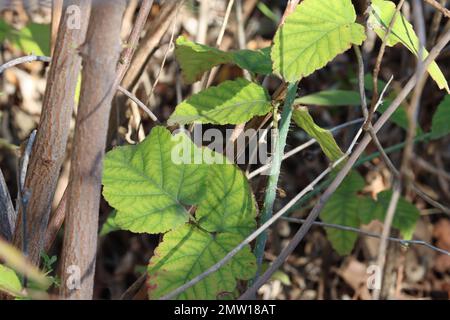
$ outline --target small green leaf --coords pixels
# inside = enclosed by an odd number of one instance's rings
[[[187,84],[193,83],[201,79],[202,75],[207,71],[216,66],[223,64],[235,64],[242,68],[254,73],[262,74],[266,75],[271,73],[272,69],[270,57],[270,48],[253,51],[254,50],[243,50],[228,52],[223,51],[216,48],[192,42],[181,35],[176,41],[175,55],[181,67],[184,79]]]
[[[174,152],[178,143],[176,139],[184,140],[189,147],[195,150],[196,148],[187,136],[182,133],[173,138],[169,131],[162,127],[155,127],[149,136],[140,145],[120,147],[108,153],[105,159],[105,166],[103,174],[103,193],[109,204],[118,210],[115,221],[121,228],[135,232],[160,233],[177,227],[188,221],[189,214],[185,206],[194,204],[199,201],[203,193],[205,173],[204,166],[186,163],[176,164],[173,160]]]
[[[181,125],[196,122],[201,123],[222,124],[236,124],[243,123],[258,115],[266,115],[271,109],[271,105],[269,96],[264,88],[242,78],[232,81],[225,81],[216,87],[212,87],[194,95],[177,106],[175,111],[168,120],[169,125],[179,124]]]
[[[319,92],[297,98],[295,101],[295,104],[309,105],[324,106],[360,106],[361,102],[360,96],[358,92],[349,90],[325,90]]]
[[[116,210],[113,210],[110,214],[107,219],[104,223],[102,227],[99,235],[102,236],[104,236],[110,233],[121,229],[119,225],[116,223],[115,219],[117,212]]]
[[[175,55],[182,69],[184,79],[187,84],[190,84],[200,80],[203,74],[215,66],[222,64],[230,63],[232,59],[231,54],[212,47],[192,42],[181,36],[176,40]]]
[[[343,153],[337,144],[331,132],[316,125],[313,119],[309,113],[306,107],[299,106],[295,108],[293,115],[293,119],[297,125],[308,133],[312,137],[317,140],[326,156],[333,162],[337,160],[343,156]]]
[[[360,217],[358,208],[361,199],[355,194],[364,187],[365,183],[364,180],[356,171],[352,171],[344,180],[334,194],[333,194],[324,207],[320,216],[323,222],[358,228],[360,225]],[[357,233],[337,229],[327,228],[326,229],[328,237],[334,249],[341,255],[349,254],[352,250],[357,237]]]
[[[394,23],[392,31],[387,40],[387,46],[393,46],[399,43],[403,44],[408,50],[418,57],[419,55],[419,48],[420,42],[412,26],[406,18],[401,14],[399,14]],[[374,30],[382,40],[385,36],[385,32],[389,26],[396,9],[395,3],[383,0],[372,0],[371,7],[372,8],[369,15],[369,24],[373,26]],[[436,62],[433,62],[428,68],[428,72],[437,84],[440,89],[445,89],[450,94],[450,89],[446,80],[442,72]],[[428,52],[423,48],[423,61],[428,56]]]
[[[20,296],[20,292],[22,291],[22,286],[19,278],[15,272],[11,269],[5,266],[0,264],[0,291],[6,292],[7,293],[13,296]]]
[[[442,137],[450,133],[450,95],[447,95],[444,99],[439,105],[433,117],[432,123],[432,127],[431,132],[434,139]]]
[[[221,233],[212,235],[193,226],[186,225],[166,234],[156,250],[154,255],[150,261],[148,269],[148,291],[150,299],[157,299],[189,281],[219,261],[231,250],[243,240],[239,235],[230,233]],[[240,252],[227,264],[192,287],[180,294],[176,299],[216,299],[226,293],[233,293],[237,284],[237,279],[246,280],[250,279],[256,272],[256,261],[250,250],[249,245]]]
[[[323,67],[335,57],[349,49],[353,43],[359,45],[365,40],[365,31],[362,25],[355,23],[356,15],[351,0],[329,0],[325,1],[305,0],[299,4],[294,12],[288,16],[284,24],[277,32],[274,39],[274,45],[272,51],[273,68],[275,73],[281,76],[288,82],[293,82],[309,75],[315,71]]]
[[[217,232],[236,233],[246,237],[255,227],[256,204],[250,190],[247,180],[241,171],[233,165],[227,164],[217,164],[209,167],[208,173],[207,188],[208,191],[200,203],[196,215],[201,227],[211,232]]]

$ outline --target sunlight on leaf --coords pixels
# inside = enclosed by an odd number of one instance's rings
[[[257,84],[241,78],[233,81],[225,81],[216,87],[212,87],[192,96],[177,106],[168,121],[169,125],[179,124],[182,125],[195,122],[199,123],[222,124],[238,124],[243,123],[258,115],[266,115],[271,109],[271,105],[270,98],[265,88]]]
[[[392,31],[387,40],[387,45],[392,47],[398,43],[402,43],[408,50],[418,57],[419,55],[419,40],[412,26],[406,18],[401,14],[399,14],[393,25]],[[378,36],[383,40],[385,36],[385,32],[389,26],[396,9],[395,3],[383,0],[372,0],[371,9],[368,22],[374,29]],[[444,89],[450,94],[450,89],[446,80],[442,72],[436,62],[433,62],[428,68],[428,72],[437,84],[440,89]],[[428,52],[423,48],[423,61],[428,56]]]
[[[323,67],[335,57],[349,49],[353,43],[359,45],[365,40],[365,31],[362,25],[355,23],[356,15],[351,0],[329,0],[325,1],[305,0],[299,4],[294,12],[288,16],[284,24],[277,32],[274,38],[274,45],[272,51],[273,68],[275,73],[279,75],[289,82],[293,82],[309,75],[315,71]]]
[[[156,299],[184,284],[219,261],[230,251],[243,240],[238,234],[220,233],[214,236],[193,226],[186,225],[166,234],[149,263],[148,291],[150,299]],[[179,295],[176,299],[216,299],[225,293],[233,293],[237,284],[237,279],[246,280],[250,279],[256,271],[256,261],[248,245],[234,257],[231,261],[214,273]]]
[[[223,64],[235,64],[242,68],[254,73],[262,74],[266,75],[272,72],[270,56],[270,48],[258,50],[242,50],[227,52],[208,46],[192,42],[181,36],[176,40],[175,55],[181,67],[184,80],[188,85],[201,79],[202,75],[214,67]]]
[[[22,286],[20,280],[16,274],[13,270],[5,266],[0,264],[0,291],[2,291],[8,293],[9,295],[16,296],[16,297],[21,295],[20,293],[22,290]]]
[[[337,144],[331,132],[316,125],[313,119],[309,113],[306,107],[299,106],[295,108],[293,115],[293,119],[297,125],[308,133],[308,135],[312,137],[317,140],[321,147],[323,151],[330,161],[334,162],[343,156],[343,153],[340,148]]]

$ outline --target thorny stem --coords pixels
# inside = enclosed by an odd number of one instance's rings
[[[293,83],[288,85],[288,91],[281,116],[279,127],[277,126],[278,120],[275,118],[278,117],[278,113],[274,111],[274,120],[273,120],[276,137],[275,148],[268,184],[265,196],[264,204],[260,219],[260,224],[266,223],[271,216],[272,218],[274,204],[276,197],[278,182],[280,173],[280,169],[283,158],[288,133],[293,111],[292,107],[297,93],[298,83]],[[255,276],[255,280],[258,277],[260,272],[267,238],[267,232],[263,232],[257,239],[255,249],[255,253],[257,260],[257,272]]]

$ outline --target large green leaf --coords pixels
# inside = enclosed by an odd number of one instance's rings
[[[340,186],[327,202],[321,213],[320,217],[324,222],[334,224],[358,228],[360,225],[359,206],[360,198],[355,194],[364,187],[365,184],[363,179],[357,172],[352,171],[344,180]],[[345,231],[337,229],[327,228],[326,230],[329,239],[334,249],[341,255],[345,255],[350,253],[357,238],[357,234],[353,232]]]
[[[0,265],[0,291],[2,291],[14,296],[19,296],[21,291],[22,291],[22,286],[20,280],[15,272],[11,269],[1,264]]]
[[[175,54],[177,59],[180,64],[185,82],[189,84],[201,79],[201,75],[213,67],[222,64],[230,63],[231,59],[231,55],[229,53],[204,45],[195,43],[188,40],[182,36],[176,40]]]
[[[431,133],[432,131],[433,138],[439,138],[444,136],[450,133],[450,95],[447,95],[444,99],[439,105],[436,112],[433,116]]]
[[[192,226],[186,225],[166,234],[151,259],[148,269],[148,291],[150,299],[156,299],[184,284],[219,261],[243,239],[239,235],[232,233],[220,233],[213,235]],[[237,279],[248,280],[256,273],[256,258],[251,254],[250,247],[246,247],[240,252],[227,264],[192,287],[180,294],[176,299],[218,299],[221,295],[234,293],[237,283]]]
[[[204,182],[206,175],[205,167],[189,163],[175,164],[174,159],[176,147],[180,142],[175,140],[167,129],[160,127],[155,127],[149,136],[140,145],[120,147],[108,153],[105,159],[105,166],[103,174],[103,193],[109,204],[118,210],[115,221],[121,228],[136,232],[158,233],[167,231],[183,224],[189,220],[189,214],[185,206],[197,203],[203,194]],[[184,134],[180,133],[177,138],[184,141],[192,150],[197,149]]]
[[[309,113],[307,107],[299,106],[295,108],[293,115],[293,119],[297,125],[308,133],[312,137],[317,140],[323,151],[328,158],[333,162],[337,160],[343,156],[343,153],[340,148],[337,144],[331,132],[316,125],[313,119]]]
[[[199,80],[205,72],[216,66],[223,64],[236,64],[240,67],[248,70],[254,73],[265,74],[270,74],[272,71],[270,56],[270,48],[255,51],[251,50],[243,50],[228,52],[223,51],[216,48],[192,42],[181,35],[176,41],[175,55],[180,64],[185,82],[189,84]]]
[[[318,69],[322,68],[337,55],[349,49],[353,43],[359,45],[365,40],[365,31],[362,25],[355,23],[356,15],[351,0],[329,0],[325,1],[309,0],[304,0],[286,20],[284,24],[276,33],[272,50],[273,69],[275,73],[281,76],[288,82],[293,82],[309,75]]]
[[[419,57],[420,44],[419,40],[412,26],[402,14],[399,14],[394,23],[391,34],[388,37],[386,44],[389,46],[393,46],[399,43],[403,44],[407,49],[415,55]],[[369,23],[374,29],[378,36],[383,40],[385,36],[385,32],[389,26],[396,9],[395,3],[383,0],[372,0],[371,8],[369,18]],[[428,68],[428,72],[437,84],[440,89],[446,89],[450,94],[450,89],[446,80],[442,72],[437,64],[434,61]],[[423,60],[428,56],[428,52],[423,47]]]
[[[312,94],[300,97],[295,100],[295,104],[311,105],[322,106],[360,106],[361,102],[360,96],[358,92],[349,90],[326,90],[318,92]]]
[[[202,227],[210,232],[217,232],[236,233],[244,236],[248,235],[255,226],[256,205],[247,181],[242,172],[233,165],[227,164],[218,164],[210,166],[208,171],[207,192],[202,200],[196,213],[196,217]]]
[[[216,87],[212,87],[194,95],[177,106],[175,111],[168,120],[168,125],[179,124],[186,124],[194,122],[217,124],[236,124],[243,123],[258,115],[266,115],[271,109],[271,105],[269,96],[264,88],[242,78],[232,81],[225,81]]]

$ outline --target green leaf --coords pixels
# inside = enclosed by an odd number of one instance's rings
[[[165,235],[163,240],[157,248],[154,255],[150,261],[148,269],[148,291],[150,299],[156,299],[168,293],[189,281],[219,261],[230,251],[241,242],[242,238],[238,234],[224,233],[212,235],[193,226],[187,225],[169,232]],[[216,299],[226,293],[233,293],[236,287],[238,279],[247,280],[251,278],[256,271],[256,263],[255,258],[252,254],[248,245],[235,256],[232,260],[217,271],[179,295],[176,299]]]
[[[271,51],[271,47],[269,47],[258,50],[241,50],[232,52],[233,62],[243,69],[245,69],[253,73],[265,75],[268,75],[272,73],[272,63],[270,55]]]
[[[182,125],[194,122],[202,123],[221,124],[236,124],[243,123],[258,115],[266,115],[271,109],[271,105],[269,96],[264,88],[242,78],[232,81],[225,81],[216,87],[212,87],[194,95],[177,106],[174,112],[168,120],[169,125],[179,124]]]
[[[182,133],[173,138],[169,131],[162,127],[155,127],[149,136],[140,145],[120,147],[108,153],[105,159],[105,166],[103,174],[103,194],[109,204],[118,210],[115,221],[121,228],[135,232],[160,233],[177,227],[188,221],[189,214],[185,206],[197,203],[200,199],[203,193],[205,173],[204,166],[183,163],[176,164],[172,157],[178,155],[173,153],[179,143],[176,139],[184,141],[191,149],[197,149],[187,136]]]
[[[231,54],[212,47],[192,42],[181,36],[176,40],[175,55],[180,64],[185,82],[188,84],[198,81],[205,72],[218,65],[232,62],[231,61]]]
[[[419,56],[420,44],[419,40],[412,26],[402,14],[399,14],[394,23],[391,34],[389,36],[386,43],[389,46],[393,46],[399,43],[403,44],[408,50],[418,57]],[[394,2],[382,0],[372,0],[371,8],[369,18],[369,24],[373,26],[374,30],[381,39],[384,39],[385,33],[394,15],[396,7]],[[436,62],[433,62],[428,68],[428,72],[437,84],[440,89],[445,89],[450,94],[450,89],[446,80],[442,72]],[[428,52],[423,47],[423,61],[428,56]]]
[[[208,191],[200,203],[196,215],[201,227],[210,232],[217,232],[236,233],[246,237],[255,227],[256,204],[249,187],[247,180],[241,171],[233,165],[227,164],[216,164],[209,167],[208,173],[207,188]]]
[[[360,197],[359,202],[360,202],[358,211],[360,212],[361,223],[367,224],[374,220],[384,221],[386,213],[387,212],[392,195],[392,191],[388,190],[382,192],[377,195],[378,200],[376,201],[369,197]],[[403,198],[400,198],[397,207],[392,224],[393,227],[399,230],[403,237],[408,240],[411,239],[415,229],[417,221],[420,216],[419,210],[412,204]]]
[[[112,232],[119,230],[121,230],[120,226],[116,223],[115,218],[117,214],[117,210],[113,210],[110,214],[107,219],[103,225],[99,234],[100,236],[104,236]]]
[[[313,119],[309,113],[306,107],[299,106],[295,108],[293,115],[293,119],[297,125],[308,133],[312,137],[317,140],[326,156],[333,162],[337,160],[343,156],[343,153],[337,144],[331,132],[316,125]]]
[[[3,42],[8,36],[11,32],[12,31],[12,27],[4,21],[0,19],[0,42]]]
[[[320,216],[323,222],[358,228],[360,225],[360,217],[358,208],[361,199],[355,194],[364,187],[365,183],[364,180],[356,171],[352,171],[344,180],[340,186],[330,198],[323,209]],[[352,250],[355,242],[358,237],[356,233],[337,229],[326,228],[327,235],[334,249],[341,255],[349,254]]]
[[[325,90],[319,92],[304,96],[296,99],[295,104],[311,105],[322,106],[360,106],[361,102],[360,96],[358,92],[349,90]]]
[[[50,35],[51,31],[49,24],[44,24],[30,23],[24,28],[18,31],[14,31],[12,35],[9,37],[11,41],[25,53],[38,55],[49,56],[50,54]]]
[[[403,198],[400,198],[397,207],[392,224],[393,227],[399,230],[402,235],[404,239],[409,240],[411,239],[415,230],[416,224],[420,216],[420,211],[412,204]],[[392,196],[392,190],[382,192],[377,195],[378,199],[378,204],[383,208],[376,211],[382,215],[377,218],[381,221],[384,221],[385,215],[388,209],[389,204]]]
[[[337,55],[346,51],[354,44],[360,45],[365,39],[365,31],[362,25],[355,23],[356,15],[351,0],[329,0],[325,1],[305,0],[299,4],[294,12],[288,16],[284,24],[276,33],[272,52],[273,68],[275,73],[281,76],[288,82],[293,82],[309,75],[315,71],[323,67]]]
[[[19,278],[15,272],[11,269],[5,266],[0,264],[0,291],[3,291],[13,296],[20,296],[20,292],[22,291],[22,286]]]
[[[363,196],[365,197],[359,197],[359,203],[358,210],[360,213],[360,219],[362,224],[368,224],[373,221],[377,219],[383,215],[383,208],[377,204],[375,200],[368,196]]]
[[[431,132],[434,139],[442,137],[450,133],[450,95],[447,95],[444,99],[439,105],[433,117],[432,123],[432,127]]]
[[[397,125],[401,128],[407,130],[408,130],[409,125],[407,113],[404,105],[400,105],[395,111],[389,119],[389,120]],[[377,111],[381,113],[384,113],[390,105],[392,103],[393,99],[389,98],[386,98],[384,102],[379,107]],[[422,131],[419,127],[418,130],[418,134]]]
[[[175,54],[177,59],[180,64],[185,82],[189,84],[193,83],[201,79],[202,75],[207,71],[216,66],[223,64],[236,64],[240,67],[254,73],[269,75],[272,71],[270,56],[270,48],[255,51],[251,50],[242,50],[231,52],[226,52],[216,48],[192,42],[181,35],[176,41]]]

